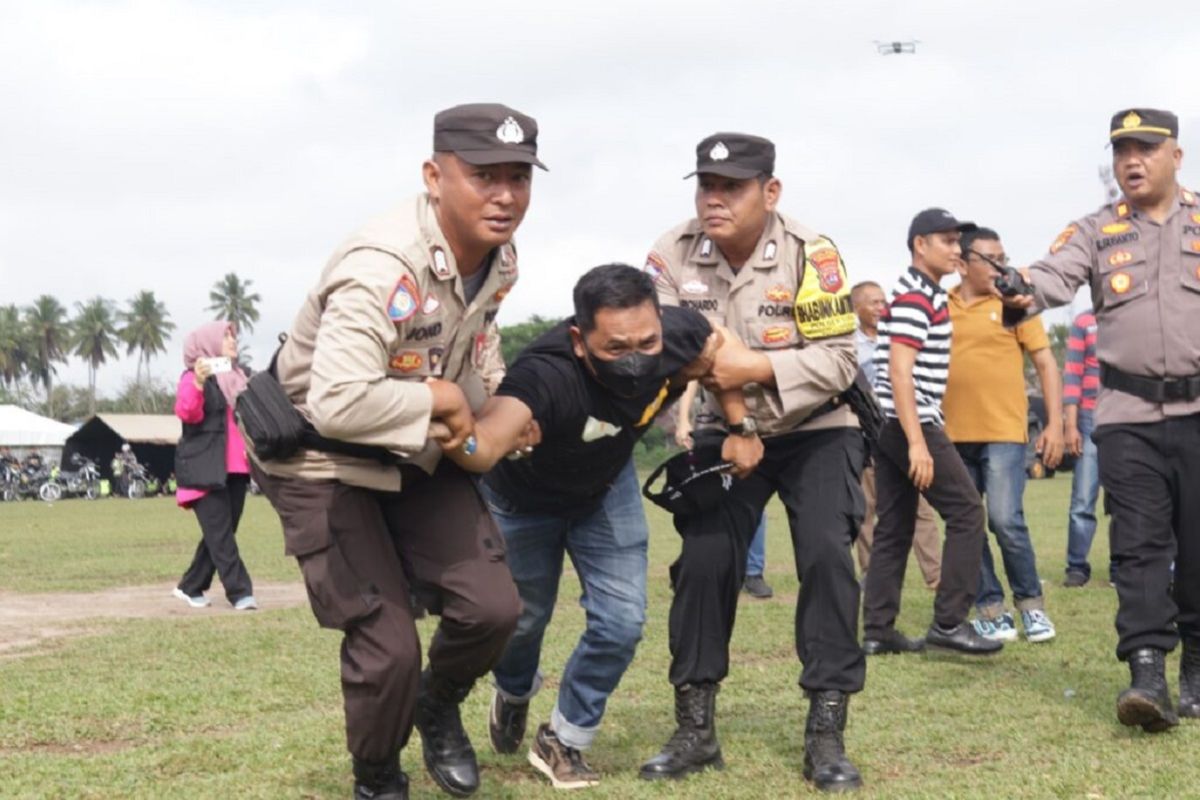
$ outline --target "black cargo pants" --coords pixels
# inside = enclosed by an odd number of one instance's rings
[[[795,621],[795,647],[802,666],[800,685],[807,690],[861,691],[865,681],[865,661],[857,639],[859,588],[850,551],[865,509],[860,483],[864,452],[861,432],[855,428],[837,428],[770,437],[764,440],[764,458],[754,472],[743,480],[735,480],[727,498],[714,510],[691,516],[675,516],[675,527],[682,537],[682,551],[670,570],[674,594],[669,620],[671,661],[670,680],[674,686],[723,680],[728,671],[729,649],[749,547],[766,503],[777,492],[786,509],[800,582]]]

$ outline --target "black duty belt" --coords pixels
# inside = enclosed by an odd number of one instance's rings
[[[1200,398],[1200,374],[1177,378],[1158,378],[1127,373],[1101,361],[1100,368],[1100,380],[1104,387],[1128,393],[1153,403],[1188,402]]]

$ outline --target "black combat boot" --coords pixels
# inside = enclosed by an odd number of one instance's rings
[[[1180,693],[1178,714],[1182,717],[1193,718],[1200,718],[1200,639],[1192,639],[1184,638],[1182,644],[1182,652],[1179,681]]]
[[[720,687],[717,683],[689,684],[675,688],[675,714],[677,729],[659,753],[641,766],[639,774],[642,779],[680,778],[709,767],[722,769],[724,765],[715,729],[715,699]]]
[[[1120,694],[1117,701],[1117,715],[1121,723],[1127,726],[1140,725],[1146,732],[1157,733],[1178,725],[1178,718],[1173,709],[1165,676],[1165,652],[1155,648],[1142,648],[1133,652],[1128,659],[1132,678],[1131,686]]]
[[[383,762],[369,762],[353,758],[353,771],[355,779],[353,800],[408,800],[409,796],[407,775],[400,769],[398,755]]]
[[[803,774],[806,779],[812,781],[818,790],[836,792],[861,788],[862,780],[858,771],[845,755],[843,736],[847,720],[848,694],[835,690],[809,692],[810,706],[805,729],[805,754]]]
[[[470,692],[471,685],[457,684],[432,674],[427,668],[421,675],[419,696],[415,713],[415,723],[422,741],[424,762],[429,774],[443,790],[457,797],[468,797],[479,788],[479,774],[475,753],[461,721],[460,704]]]

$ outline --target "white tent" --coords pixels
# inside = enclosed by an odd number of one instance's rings
[[[74,431],[75,427],[31,412],[14,405],[0,405],[0,446],[25,449],[38,448],[61,448],[66,440]]]

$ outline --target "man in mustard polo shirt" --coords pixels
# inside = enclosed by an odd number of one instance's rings
[[[1055,628],[1047,615],[1033,548],[1023,512],[1028,402],[1025,390],[1023,353],[1029,353],[1038,375],[1047,411],[1047,423],[1036,444],[1046,466],[1058,466],[1063,446],[1060,377],[1042,321],[1034,316],[1014,328],[1003,327],[1001,301],[990,291],[999,268],[1009,263],[998,233],[985,227],[962,234],[961,284],[948,292],[952,327],[951,368],[943,406],[946,433],[955,444],[980,493],[985,496],[989,528],[997,539],[1012,594],[1029,642],[1045,642],[1055,637]],[[1004,605],[1004,590],[997,577],[990,546],[984,546],[975,627],[983,637],[1005,641],[1015,640],[1018,635],[1012,614]]]

